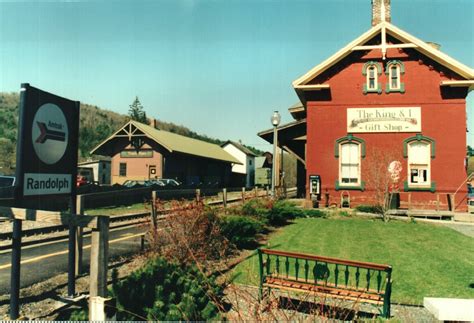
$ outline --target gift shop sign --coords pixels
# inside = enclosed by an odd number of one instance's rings
[[[22,84],[20,104],[20,120],[19,137],[17,149],[17,182],[23,196],[70,194],[74,192],[77,169],[77,155],[79,112],[79,102],[69,100],[33,87],[28,84]]]
[[[347,108],[347,133],[372,133],[395,132],[421,132],[421,107],[388,107],[384,108]]]

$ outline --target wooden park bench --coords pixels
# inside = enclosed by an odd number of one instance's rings
[[[391,274],[392,268],[388,265],[353,261],[327,257],[265,249],[258,249],[260,279],[259,296],[262,300],[264,288],[284,290],[292,292],[304,292],[314,295],[379,305],[383,305],[382,316],[390,318]]]

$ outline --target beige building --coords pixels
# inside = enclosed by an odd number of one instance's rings
[[[165,131],[131,120],[91,151],[91,153],[111,157],[111,184],[122,183],[126,180],[145,180],[157,178],[173,178],[187,186],[222,187],[229,185],[232,166],[241,162],[217,145]]]

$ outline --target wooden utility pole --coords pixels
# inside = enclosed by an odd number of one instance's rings
[[[154,229],[156,230],[157,224],[157,212],[156,207],[157,199],[157,195],[156,191],[152,191],[151,211],[152,222],[153,228]]]
[[[82,270],[83,248],[83,228],[79,226],[78,226],[76,230],[76,242],[75,265],[75,275],[76,277],[82,274]],[[76,201],[76,210],[78,215],[84,215],[84,196],[82,195],[78,195]]]
[[[225,188],[223,188],[223,207],[226,208],[227,206],[227,189]]]

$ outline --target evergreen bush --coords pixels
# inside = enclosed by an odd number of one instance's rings
[[[295,204],[284,200],[281,200],[276,202],[267,214],[266,217],[268,224],[275,226],[281,226],[286,224],[290,220],[297,218],[304,217],[305,215],[302,209],[297,208]]]
[[[247,216],[253,216],[261,218],[266,216],[268,213],[271,207],[271,202],[267,200],[261,199],[252,199],[244,204],[241,209],[241,214]]]
[[[117,301],[117,320],[148,320],[171,321],[183,320],[190,321],[197,321],[218,319],[219,311],[216,305],[221,301],[223,291],[222,287],[218,285],[213,277],[208,278],[204,275],[194,266],[185,266],[172,262],[168,262],[163,258],[157,258],[150,261],[142,268],[134,272],[124,280],[113,284],[111,294]]]
[[[247,216],[240,216],[230,215],[224,217],[221,222],[221,234],[225,237],[238,248],[252,247],[256,242],[256,235],[263,232],[264,227],[264,223],[257,219]]]
[[[329,215],[325,212],[321,210],[315,209],[307,209],[303,211],[306,217],[313,218],[327,218],[328,216]]]
[[[380,214],[381,212],[382,211],[380,206],[374,205],[359,205],[355,207],[356,210],[360,212],[369,213]]]
[[[143,321],[202,321],[219,319],[219,307],[215,304],[220,304],[223,294],[223,288],[215,282],[215,277],[206,277],[194,266],[186,266],[173,262],[168,262],[163,258],[156,258],[151,260],[142,268],[132,273],[126,278],[119,282],[115,281],[108,295],[116,299],[117,309],[116,320]],[[88,309],[73,311],[67,320],[74,321],[84,321],[88,319]]]

